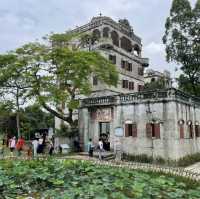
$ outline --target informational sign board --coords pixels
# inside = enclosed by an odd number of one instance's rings
[[[118,137],[123,137],[124,131],[122,127],[118,127],[116,128],[115,129],[115,136]]]

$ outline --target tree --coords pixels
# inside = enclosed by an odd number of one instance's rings
[[[33,137],[35,133],[36,133],[38,129],[47,129],[51,127],[54,127],[54,118],[51,114],[44,111],[41,108],[38,104],[34,104],[30,106],[28,106],[21,110],[20,114],[21,118],[21,133],[27,137],[28,138]]]
[[[28,90],[30,87],[29,81],[26,77],[27,66],[26,60],[25,58],[18,55],[17,52],[11,52],[9,53],[4,55],[0,55],[0,90],[1,96],[4,100],[8,101],[12,101],[12,106],[13,104],[16,111],[16,118],[17,128],[18,138],[20,135],[20,107],[26,102],[28,95]]]
[[[67,122],[72,126],[76,124],[72,117],[73,111],[79,107],[79,97],[89,95],[91,92],[91,75],[95,74],[99,80],[109,85],[117,86],[118,74],[114,65],[109,61],[97,52],[91,51],[84,51],[80,49],[80,42],[74,44],[74,38],[77,39],[77,36],[72,35],[65,33],[67,34],[54,34],[50,35],[45,38],[45,44],[37,43],[30,43],[16,50],[17,56],[24,58],[25,64],[29,66],[28,73],[26,70],[26,81],[31,82],[31,88],[28,95],[36,98],[37,100],[44,108],[55,116]],[[66,116],[63,110],[66,106],[68,110],[68,114]]]
[[[12,102],[8,101],[4,102],[1,102],[0,105],[0,134],[2,135],[4,134],[15,135],[16,131],[16,120],[15,113],[13,113],[13,106]]]
[[[166,19],[165,30],[166,28],[165,34],[163,38],[163,42],[166,46],[167,61],[170,62],[174,61],[181,66],[182,74],[179,79],[179,84],[182,89],[192,94],[196,95],[200,95],[199,89],[200,87],[200,0],[197,0],[195,7],[192,9],[189,0],[173,0],[172,6],[170,12],[170,16]]]

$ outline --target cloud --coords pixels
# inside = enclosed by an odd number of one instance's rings
[[[147,45],[144,47],[145,54],[146,53],[150,55],[163,55],[165,52],[165,46],[163,44],[154,42],[153,40],[152,42],[151,42]]]
[[[84,0],[7,0],[0,0],[0,22],[1,26],[0,37],[0,52],[2,53],[14,49],[27,42],[36,40],[37,39],[52,31],[55,32],[63,32],[69,29],[73,29],[74,27],[86,24],[93,16],[97,16],[100,12],[104,15],[109,16],[116,20],[120,18],[127,18],[133,27],[135,33],[142,38],[144,49],[143,55],[150,58],[151,67],[158,66],[164,68],[169,68],[169,64],[165,60],[164,48],[161,40],[164,33],[164,25],[170,9],[171,1],[162,0]]]

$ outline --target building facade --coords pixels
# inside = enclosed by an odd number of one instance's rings
[[[144,79],[145,83],[150,83],[155,82],[161,80],[163,81],[165,89],[166,88],[171,88],[172,86],[172,80],[171,75],[169,71],[165,70],[162,72],[151,69],[147,69],[144,74]]]
[[[91,21],[87,24],[70,31],[71,33],[92,34],[97,40],[89,46],[82,46],[82,50],[93,50],[99,52],[103,56],[111,61],[116,67],[119,73],[119,81],[117,87],[109,87],[101,82],[94,76],[91,77],[91,81],[93,86],[93,94],[100,95],[105,95],[116,93],[121,93],[136,92],[142,89],[144,85],[144,79],[143,74],[144,68],[149,65],[149,60],[146,58],[142,58],[142,46],[141,39],[134,33],[133,29],[126,18],[117,22],[108,17],[102,16],[98,17],[93,17]]]
[[[200,99],[192,97],[178,90],[170,88],[165,90],[153,91],[119,95],[84,99],[79,110],[79,130],[81,138],[82,146],[85,147],[89,138],[93,139],[94,143],[98,144],[98,140],[101,134],[108,134],[111,150],[115,150],[115,140],[119,138],[116,136],[116,129],[122,128],[123,134],[120,138],[123,153],[135,155],[144,154],[154,158],[159,157],[166,159],[178,159],[187,155],[200,152]]]
[[[70,33],[87,34],[93,35],[96,41],[91,43],[91,45],[87,46],[81,46],[81,50],[90,50],[99,52],[103,56],[112,62],[116,67],[119,74],[119,79],[117,87],[110,87],[102,82],[99,81],[95,75],[91,75],[92,95],[93,97],[123,93],[130,93],[139,91],[143,89],[144,83],[144,78],[143,73],[145,67],[148,67],[149,63],[149,58],[142,58],[142,45],[141,40],[134,32],[127,19],[116,22],[108,17],[102,16],[98,16],[100,17],[95,17],[88,23],[75,29],[70,31]],[[55,118],[55,126],[58,130],[61,124],[61,120],[59,118]],[[79,45],[80,41],[76,40],[72,41],[72,45]],[[73,118],[77,118],[77,113],[76,111]],[[63,113],[67,114],[67,108]],[[84,96],[80,97],[84,99]]]

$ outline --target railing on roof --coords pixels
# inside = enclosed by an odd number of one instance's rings
[[[102,97],[88,98],[82,100],[82,104],[85,106],[92,106],[96,105],[94,106],[101,105],[110,105],[115,103],[115,96],[106,96]]]
[[[110,96],[99,97],[91,98],[87,98],[82,100],[82,105],[83,107],[92,106],[98,106],[113,105],[118,103],[123,104],[133,103],[136,102],[140,102],[144,100],[173,100],[178,99],[183,101],[184,102],[189,103],[193,103],[199,106],[200,106],[200,98],[187,94],[179,90],[173,88],[169,88],[169,89],[158,90],[146,91],[133,93],[116,95]]]
[[[100,17],[99,19],[92,21],[91,22],[79,27],[78,27],[73,30],[68,31],[71,33],[80,33],[85,32],[92,29],[97,27],[103,24],[103,23],[108,25],[119,31],[120,31],[129,37],[130,37],[135,41],[140,44],[141,44],[141,38],[134,34],[134,33],[130,35],[130,31],[127,28],[119,26],[119,24],[110,18],[106,17]]]

